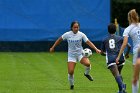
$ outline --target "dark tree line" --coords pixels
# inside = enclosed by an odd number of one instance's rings
[[[117,2],[117,0],[112,0],[111,3],[111,22],[114,22],[114,19],[117,18],[118,22],[121,27],[125,27],[129,25],[127,19],[127,15],[129,11],[129,10],[133,9],[137,9],[136,10],[138,13],[140,17],[140,2],[126,2],[128,3],[124,2]]]

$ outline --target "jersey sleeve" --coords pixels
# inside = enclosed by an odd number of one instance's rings
[[[129,37],[130,28],[126,28],[124,31],[123,36],[125,36]]]
[[[65,33],[61,36],[63,40],[66,40],[68,36],[68,32]]]
[[[82,37],[84,42],[85,42],[89,39],[87,37],[83,32],[82,35],[83,33]]]

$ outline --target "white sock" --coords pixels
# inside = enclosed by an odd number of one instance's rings
[[[85,74],[88,75],[89,75],[89,73],[91,69],[91,64],[89,67],[85,67]]]
[[[138,93],[139,85],[139,80],[138,80],[136,85],[133,85],[132,83],[132,93]]]
[[[68,74],[68,78],[70,85],[74,85],[74,75],[72,75]]]

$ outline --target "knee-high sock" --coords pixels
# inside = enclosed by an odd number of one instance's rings
[[[85,67],[85,74],[88,75],[89,75],[89,73],[91,69],[91,64],[89,67]]]
[[[136,85],[132,84],[132,93],[138,93],[139,85],[139,80],[138,80]]]
[[[70,85],[74,85],[74,75],[72,75],[68,74],[68,78]]]
[[[123,87],[123,83],[121,77],[120,76],[116,76],[115,78],[117,83],[118,83],[119,91],[122,91]]]
[[[123,78],[121,74],[120,76],[122,80],[123,83]]]

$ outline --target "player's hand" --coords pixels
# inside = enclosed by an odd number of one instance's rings
[[[54,48],[51,47],[50,50],[51,53],[54,52]]]
[[[117,56],[116,60],[116,64],[119,64],[119,58]]]
[[[102,50],[96,49],[96,53],[98,53],[98,54],[102,52],[100,51]]]

